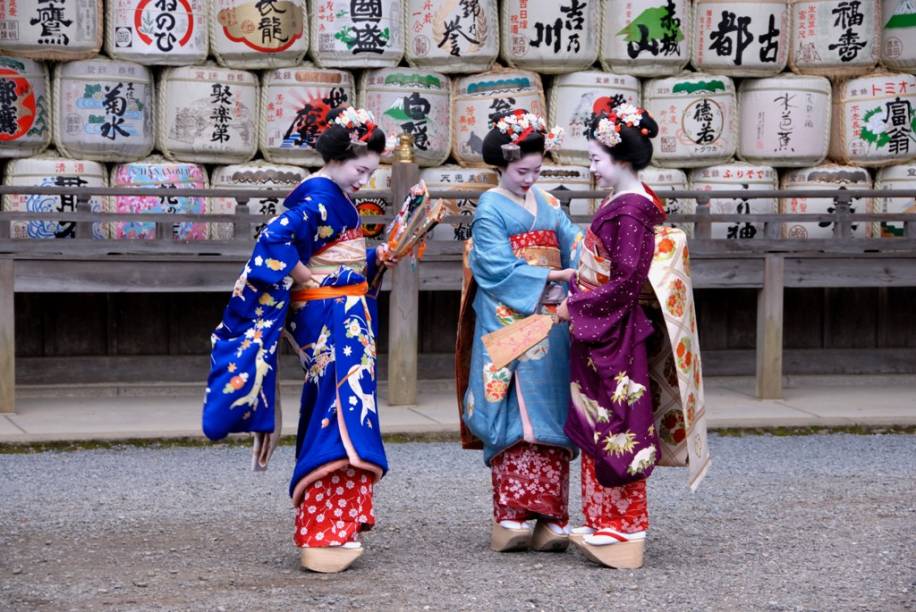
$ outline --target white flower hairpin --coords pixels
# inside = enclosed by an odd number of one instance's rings
[[[503,158],[506,162],[520,159],[521,151],[518,142],[523,141],[530,133],[539,133],[545,136],[545,151],[551,151],[559,147],[562,141],[563,128],[556,126],[548,132],[545,120],[540,116],[533,113],[517,110],[501,117],[495,124],[494,127],[510,138],[510,142],[501,146]]]

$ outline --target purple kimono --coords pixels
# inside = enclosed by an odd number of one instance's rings
[[[646,342],[653,333],[653,326],[640,304],[640,294],[647,282],[655,248],[655,228],[666,216],[654,202],[641,195],[628,193],[605,202],[596,214],[586,236],[577,274],[569,299],[571,346],[571,405],[565,428],[567,435],[586,453],[595,459],[597,479],[605,487],[619,486],[648,477],[659,458],[658,437],[654,428]]]

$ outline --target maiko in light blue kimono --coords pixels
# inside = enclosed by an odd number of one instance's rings
[[[296,449],[296,463],[289,491],[296,504],[309,483],[345,465],[355,466],[381,477],[388,467],[379,428],[376,400],[376,305],[368,294],[368,279],[373,278],[377,271],[375,249],[366,249],[359,215],[352,203],[334,182],[321,176],[304,180],[285,200],[286,211],[269,222],[261,234],[226,309],[222,323],[214,330],[210,373],[203,411],[203,431],[210,439],[219,439],[232,432],[269,432],[274,430],[275,385],[278,343],[288,312],[292,313],[287,331],[305,372]],[[305,286],[293,287],[289,272],[300,260],[311,270],[311,279]]]
[[[536,312],[544,312],[556,307],[542,305],[549,271],[575,267],[582,236],[581,229],[570,220],[555,197],[534,186],[526,197],[534,200],[536,217],[503,189],[490,189],[479,198],[472,227],[473,246],[467,260],[476,285],[473,307],[476,318],[473,334],[467,390],[464,395],[462,417],[465,426],[483,445],[485,462],[489,465],[493,457],[520,441],[566,448],[573,454],[576,448],[563,431],[569,404],[569,331],[566,323],[554,325],[549,337],[503,368],[494,368],[481,337]],[[565,284],[559,288],[565,296]]]

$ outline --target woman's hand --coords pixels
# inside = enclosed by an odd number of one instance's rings
[[[392,269],[398,265],[398,258],[390,254],[390,251],[388,245],[383,243],[376,248],[376,255],[377,261],[388,269]]]
[[[301,285],[306,283],[310,280],[312,275],[309,269],[299,260],[290,273],[290,275],[293,279],[295,283]]]
[[[548,273],[547,281],[569,283],[577,271],[571,268],[560,270],[553,270]]]
[[[568,308],[568,298],[565,298],[558,306],[556,312],[558,318],[562,321],[570,321],[570,316]]]

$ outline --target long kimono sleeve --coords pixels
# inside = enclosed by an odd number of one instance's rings
[[[620,329],[622,323],[628,322],[628,316],[638,304],[640,290],[647,278],[654,251],[654,234],[651,228],[632,216],[624,214],[612,218],[601,224],[596,233],[611,256],[610,279],[604,285],[587,292],[576,291],[569,297],[568,306],[570,317],[570,331],[574,339],[583,343],[599,345],[615,344],[621,334]]]
[[[470,258],[470,266],[479,288],[488,293],[496,300],[522,314],[531,314],[535,312],[547,281],[548,269],[532,266],[515,256],[511,248],[507,230],[491,202],[482,197],[476,211],[472,227],[473,243],[473,251]]]
[[[582,229],[574,223],[564,211],[558,211],[559,221],[557,231],[558,240],[561,251],[562,264],[563,268],[575,268],[578,264],[583,235]]]
[[[261,232],[248,265],[249,271],[248,276],[249,281],[274,285],[288,275],[299,261],[307,262],[321,237],[319,224],[320,214],[316,207],[306,205],[287,210],[271,220]]]

